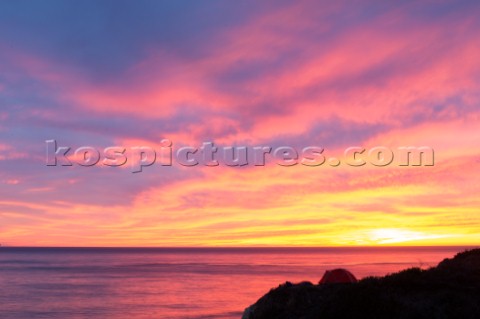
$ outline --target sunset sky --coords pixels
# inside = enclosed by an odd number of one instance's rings
[[[215,1],[21,1],[0,1],[0,244],[32,246],[295,246],[394,245],[480,245],[480,1],[463,1]],[[128,163],[122,167],[46,166],[46,141],[54,138],[60,146],[123,147],[147,146],[159,151],[162,139],[172,140],[174,151],[183,145],[198,146],[209,140],[220,146],[323,147],[325,157],[340,156],[346,148],[384,146],[394,150],[403,146],[428,146],[435,150],[434,166],[340,166],[280,166],[270,159],[265,166],[230,167],[225,165],[185,167],[181,165],[144,167],[142,173],[132,173]]]

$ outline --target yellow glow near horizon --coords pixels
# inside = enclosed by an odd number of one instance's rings
[[[371,241],[380,244],[396,244],[404,242],[419,241],[434,239],[445,238],[451,236],[443,235],[429,234],[427,233],[405,229],[385,228],[380,229],[376,229],[368,232],[368,235]]]

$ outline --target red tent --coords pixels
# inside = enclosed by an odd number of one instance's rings
[[[327,270],[322,278],[319,283],[320,284],[342,283],[355,283],[358,281],[352,273],[345,269],[335,269],[333,270]]]

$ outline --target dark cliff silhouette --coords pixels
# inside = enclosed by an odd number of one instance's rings
[[[356,283],[324,284],[315,285],[308,282],[297,284],[286,283],[272,290],[244,311],[243,319],[301,319],[346,318],[353,319],[357,318],[374,319],[447,319],[451,318],[468,319],[480,319],[480,249],[476,249],[457,254],[453,259],[445,259],[436,267],[425,270],[413,268],[383,277],[369,277],[361,280]]]

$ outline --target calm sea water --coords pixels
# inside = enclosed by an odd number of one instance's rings
[[[391,248],[299,248],[199,249],[83,248],[0,248],[0,318],[57,318],[61,319],[92,318],[127,318],[131,319],[150,318],[173,319],[240,318],[244,308],[253,303],[271,288],[286,281],[296,282],[305,281],[318,282],[325,270],[340,267],[348,268],[359,278],[372,275],[382,275],[409,267],[427,267],[436,265],[439,261],[465,249],[465,247]]]

